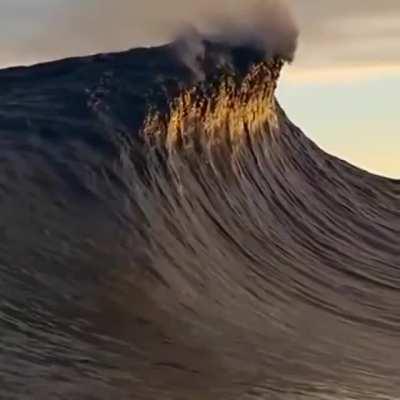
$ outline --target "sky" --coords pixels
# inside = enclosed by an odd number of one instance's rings
[[[400,0],[286,0],[300,28],[299,46],[294,62],[284,70],[278,92],[278,98],[292,121],[325,150],[369,171],[382,175],[400,178],[400,133],[397,106],[400,90]],[[36,0],[0,0],[0,25],[2,29],[0,40],[0,67],[33,63],[71,56],[101,52],[122,50],[138,46],[148,46],[169,41],[182,26],[195,24],[201,29],[206,28],[211,20],[225,16],[241,21],[246,18],[246,8],[272,0]]]

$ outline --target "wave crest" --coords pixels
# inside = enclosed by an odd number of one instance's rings
[[[182,92],[170,102],[169,110],[166,114],[159,111],[153,111],[148,114],[143,127],[143,134],[148,144],[164,147],[169,151],[180,149],[212,147],[224,143],[234,151],[251,132],[271,132],[277,128],[276,103],[274,97],[274,93],[283,63],[280,59],[253,64],[246,75],[240,77],[232,71],[226,71],[216,80],[210,84],[198,84]]]

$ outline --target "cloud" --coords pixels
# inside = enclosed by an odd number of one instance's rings
[[[348,66],[353,65],[366,66],[380,64],[387,64],[398,65],[400,61],[400,1],[396,0],[321,0],[317,1],[309,0],[292,0],[291,5],[299,21],[301,33],[301,42],[297,66]]]
[[[375,65],[371,64],[365,65],[348,66],[332,67],[322,66],[318,68],[300,67],[286,68],[283,73],[282,78],[286,84],[293,86],[299,86],[312,84],[321,85],[353,84],[357,82],[392,77],[400,78],[400,63],[398,64],[389,64]]]

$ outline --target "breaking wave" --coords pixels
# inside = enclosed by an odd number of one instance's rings
[[[400,272],[400,182],[369,174],[323,152],[289,121],[273,95],[283,63],[279,59],[259,60],[243,48],[235,51],[241,67],[234,63],[209,70],[205,81],[194,82],[188,69],[176,63],[168,47],[63,62],[21,70],[2,71],[1,79],[13,82],[13,93],[1,98],[2,138],[0,280],[2,299],[0,306],[0,373],[2,398],[137,399],[365,399],[392,398],[398,395],[400,358],[398,342]]]

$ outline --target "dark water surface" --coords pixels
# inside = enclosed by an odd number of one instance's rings
[[[277,127],[268,118],[255,125],[237,125],[244,138],[237,146],[225,138],[215,145],[210,139],[171,151],[128,136],[141,128],[149,105],[167,112],[167,97],[175,96],[191,77],[167,46],[156,49],[90,57],[0,72],[0,399],[166,399],[170,400],[241,399],[394,399],[400,395],[400,182],[369,174],[324,153],[298,130],[276,104]],[[204,124],[217,118],[208,110],[202,114],[194,135],[204,135]],[[229,123],[211,127],[207,132],[232,129]],[[242,104],[249,104],[254,92]],[[259,81],[249,88],[257,90]]]

